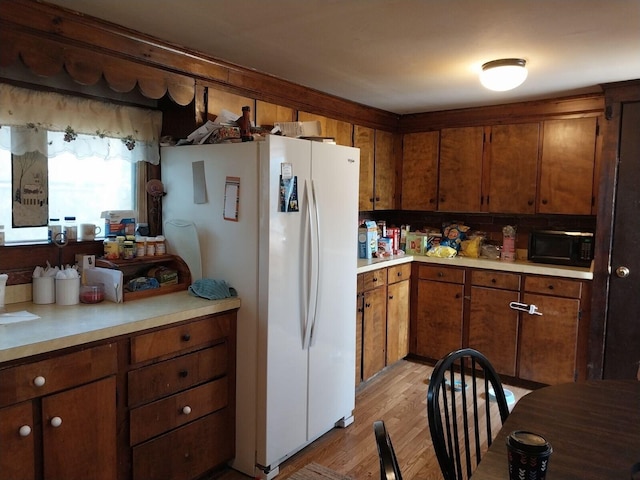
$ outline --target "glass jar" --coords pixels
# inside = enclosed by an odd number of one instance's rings
[[[77,233],[76,216],[64,216],[64,233],[67,242],[77,242]]]
[[[59,218],[49,218],[48,235],[48,239],[49,243],[61,243],[61,240],[59,236],[62,232]]]

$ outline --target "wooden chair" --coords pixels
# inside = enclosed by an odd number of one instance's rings
[[[381,480],[402,480],[402,476],[400,470],[395,454],[390,437],[382,420],[374,421],[373,427],[379,456],[380,466]]]
[[[499,376],[486,357],[474,349],[466,348],[452,352],[437,362],[432,373],[428,388],[427,404],[429,427],[435,452],[445,480],[461,480],[470,478],[481,459],[482,455],[491,444],[494,437],[510,413]],[[494,406],[497,402],[497,412]]]

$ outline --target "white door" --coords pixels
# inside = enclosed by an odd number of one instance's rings
[[[355,330],[356,286],[358,209],[359,149],[312,142],[312,179],[318,210],[320,244],[319,257],[319,282],[316,320],[309,355],[309,439],[313,440],[333,427],[337,421],[345,417],[350,417],[355,403]]]

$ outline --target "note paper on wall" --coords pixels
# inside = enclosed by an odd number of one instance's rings
[[[225,188],[224,208],[223,217],[225,220],[234,221],[238,221],[239,199],[240,177],[226,177]]]

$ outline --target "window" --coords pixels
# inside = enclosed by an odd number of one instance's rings
[[[145,181],[144,169],[136,165],[159,164],[159,139],[163,117],[160,111],[50,92],[27,89],[0,83],[0,224],[5,225],[5,240],[8,244],[48,240],[48,219],[59,218],[62,224],[65,216],[75,216],[77,223],[93,223],[102,227],[101,212],[109,210],[137,210],[139,219],[146,222],[145,192],[136,192],[136,185]]]
[[[135,200],[136,196],[136,164],[121,158],[105,160],[96,156],[84,158],[78,158],[70,152],[64,152],[48,159],[49,218],[58,218],[62,224],[65,216],[76,216],[76,224],[85,223],[94,223],[104,229],[104,219],[100,218],[101,212],[107,210],[136,210]],[[11,152],[0,148],[0,224],[5,226],[5,244],[43,241],[47,241],[48,227],[30,227],[12,228],[12,215],[15,199],[12,189],[12,175]]]

